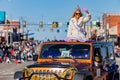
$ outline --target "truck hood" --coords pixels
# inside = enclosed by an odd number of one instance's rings
[[[78,70],[86,69],[86,68],[90,67],[90,64],[82,63],[67,63],[55,62],[49,63],[51,62],[47,62],[43,63],[37,63],[30,65],[27,66],[27,68],[31,68],[40,67],[48,67],[55,68],[53,67],[58,68],[74,68]]]

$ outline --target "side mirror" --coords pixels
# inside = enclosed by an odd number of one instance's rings
[[[21,78],[23,78],[23,72],[22,71],[18,71],[14,73],[14,79],[18,79],[19,80]]]
[[[33,55],[33,61],[37,61],[38,57],[38,55]]]

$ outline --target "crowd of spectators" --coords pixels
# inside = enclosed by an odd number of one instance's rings
[[[17,42],[17,44],[13,44],[16,42],[14,42],[11,44],[7,44],[3,42],[4,43],[0,44],[0,62],[3,63],[21,63],[25,61],[32,60],[34,54],[35,56],[37,53],[36,48],[39,44],[38,41],[30,40],[29,41]]]

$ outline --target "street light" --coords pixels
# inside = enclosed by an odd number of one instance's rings
[[[9,20],[5,20],[5,24],[7,24],[7,43],[8,45],[8,41],[9,37],[8,39],[9,36],[8,31],[10,23],[10,21]]]

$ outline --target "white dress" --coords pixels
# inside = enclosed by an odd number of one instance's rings
[[[71,18],[70,22],[68,23],[70,23],[68,29],[67,37],[66,41],[70,41],[68,40],[73,39],[80,41],[81,42],[87,41],[86,40],[85,34],[81,31],[82,30],[80,29],[85,30],[82,28],[83,24],[84,24],[88,21],[90,20],[91,16],[90,14],[86,14],[86,17],[82,18],[84,17],[80,17],[78,21],[77,22],[75,18]],[[85,32],[86,31],[84,31],[84,32]]]

